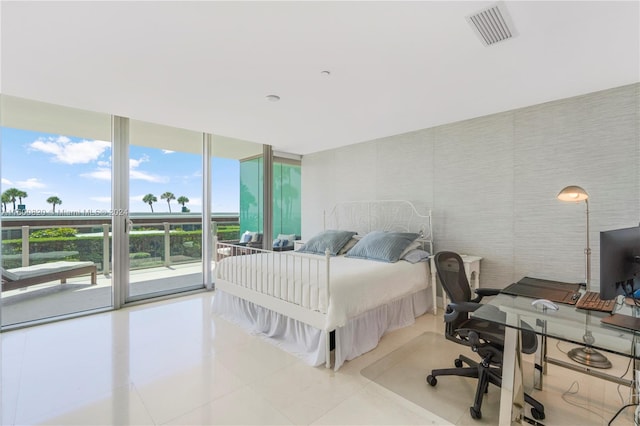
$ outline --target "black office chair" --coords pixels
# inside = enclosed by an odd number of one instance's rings
[[[481,407],[483,396],[488,390],[489,382],[499,387],[501,383],[505,327],[496,323],[469,317],[469,313],[481,306],[480,301],[483,297],[499,294],[499,289],[476,289],[477,298],[471,299],[471,292],[464,268],[463,261],[459,255],[453,252],[442,251],[435,255],[435,263],[438,276],[445,291],[451,302],[447,306],[444,318],[446,323],[445,335],[447,339],[469,347],[483,359],[479,363],[463,355],[459,355],[454,362],[455,368],[432,370],[425,380],[432,386],[436,385],[438,376],[450,375],[477,378],[478,382],[473,406],[470,409],[471,418],[481,419]],[[537,350],[537,338],[532,329],[530,332],[523,331],[521,349],[523,353],[530,354]],[[531,414],[537,421],[545,418],[543,405],[525,393],[525,402],[531,405]],[[496,308],[496,315],[505,315]],[[470,367],[462,367],[465,363]]]

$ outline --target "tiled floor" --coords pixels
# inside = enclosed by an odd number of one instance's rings
[[[362,376],[360,371],[427,331],[441,331],[442,316],[423,315],[415,325],[387,334],[376,349],[346,364],[337,372],[320,367],[309,367],[293,356],[211,314],[212,293],[202,293],[185,297],[39,326],[2,333],[1,421],[3,425],[46,424],[135,424],[205,425],[210,424],[450,424],[443,419]]]

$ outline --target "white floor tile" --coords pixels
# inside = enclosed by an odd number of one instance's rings
[[[44,419],[37,419],[37,422],[46,425],[111,425],[153,425],[155,424],[151,416],[135,388],[131,385],[114,389],[109,393],[92,401],[88,401],[83,405],[71,407],[57,416],[51,415]]]
[[[162,375],[153,380],[146,380],[142,383],[135,382],[142,399],[150,414],[156,424],[163,424],[174,418],[181,416],[209,402],[233,392],[244,386],[244,382],[238,377],[212,358],[208,361],[205,361],[199,365],[184,369],[180,371],[173,371],[171,375]]]
[[[179,425],[194,424],[447,424],[445,420],[363,376],[361,371],[427,331],[443,332],[442,316],[424,315],[414,325],[385,335],[377,348],[347,363],[337,372],[320,367],[310,367],[295,357],[211,313],[212,293],[203,293],[85,317],[1,333],[1,424],[116,424],[120,425],[171,424]],[[553,366],[545,384],[548,390],[534,395],[548,405],[562,404],[562,414],[556,415],[554,424],[570,425],[576,422],[604,425],[628,395],[623,387],[624,398],[619,398],[617,385]],[[455,353],[442,355],[444,365],[460,351],[456,344]],[[575,393],[568,393],[574,381],[579,385]],[[570,348],[562,347],[550,350],[561,352]],[[632,418],[627,415],[620,425]],[[624,365],[615,374],[624,372]],[[425,365],[424,370],[436,367]]]
[[[257,424],[264,425],[289,425],[294,424],[267,401],[248,387],[246,387],[209,403],[173,420],[166,424],[175,425],[253,425]]]
[[[376,385],[372,384],[344,400],[343,402],[313,423],[320,425],[416,425],[420,424],[443,425],[451,424],[442,419],[425,411],[419,412],[413,407],[409,407],[409,403],[385,393]]]

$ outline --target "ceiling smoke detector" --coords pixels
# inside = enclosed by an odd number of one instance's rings
[[[517,35],[509,16],[504,5],[500,3],[496,4],[467,17],[467,20],[484,45],[489,46],[504,40],[510,39]]]
[[[277,95],[273,95],[268,95],[267,94],[266,99],[271,102],[276,102],[280,100],[280,97]]]

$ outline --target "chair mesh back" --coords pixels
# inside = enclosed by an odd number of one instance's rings
[[[456,253],[447,251],[439,252],[435,255],[435,263],[439,279],[449,299],[453,302],[466,302],[471,300],[471,293],[469,284],[464,269],[464,264],[460,256]]]

